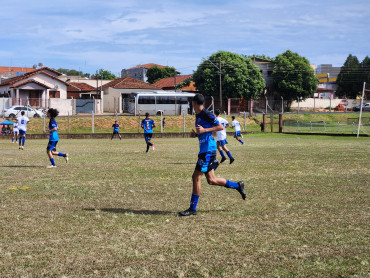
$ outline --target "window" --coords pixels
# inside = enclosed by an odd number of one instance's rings
[[[140,96],[138,102],[140,104],[155,104],[155,100],[154,96]]]

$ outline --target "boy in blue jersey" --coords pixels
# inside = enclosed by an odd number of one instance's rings
[[[149,113],[147,113],[145,114],[146,118],[142,120],[141,125],[141,126],[144,130],[144,135],[147,146],[146,153],[148,153],[150,145],[151,146],[154,151],[154,144],[149,141],[151,140],[153,133],[153,129],[155,126],[155,122],[151,119],[149,117]]]
[[[54,160],[53,155],[61,156],[65,158],[66,162],[68,162],[68,154],[61,153],[56,151],[56,146],[59,140],[59,137],[57,132],[58,128],[57,123],[55,119],[58,116],[59,112],[57,109],[50,108],[47,112],[47,117],[50,119],[49,124],[49,131],[48,129],[49,135],[49,142],[46,151],[51,163],[52,164],[46,168],[55,168],[56,166]]]
[[[113,129],[113,133],[111,139],[112,140],[115,134],[119,134],[118,135],[121,141],[121,139],[122,139],[120,134],[119,131],[119,125],[116,120],[115,123],[112,125]]]
[[[244,201],[246,197],[246,193],[244,189],[244,181],[234,182],[223,178],[215,177],[214,171],[218,167],[219,163],[216,158],[217,146],[211,132],[215,132],[223,130],[223,126],[219,122],[213,114],[204,108],[204,96],[201,94],[196,94],[192,101],[193,107],[196,113],[196,123],[195,121],[196,131],[192,130],[192,137],[198,137],[199,141],[200,151],[198,155],[198,160],[192,176],[193,184],[193,189],[189,209],[179,212],[179,216],[188,216],[197,214],[196,209],[201,190],[201,177],[205,174],[208,184],[222,186],[228,188],[236,189],[241,195]]]

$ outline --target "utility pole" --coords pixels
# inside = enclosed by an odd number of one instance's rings
[[[364,94],[365,90],[366,82],[364,82],[363,85],[362,95],[360,105],[360,113],[358,123],[357,138],[359,137],[360,127],[361,123],[362,111],[363,106]]]
[[[220,104],[220,109],[222,112],[222,106],[223,108],[222,103],[222,73],[221,68],[222,70],[221,66],[222,68],[221,59],[219,62],[219,67],[215,65],[212,61],[208,60],[206,61],[209,61],[217,70],[218,68],[219,74],[219,86],[220,92],[219,90]]]

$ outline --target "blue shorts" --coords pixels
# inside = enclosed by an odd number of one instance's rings
[[[222,146],[220,147],[227,145],[225,144],[229,144],[228,143],[226,139],[224,140],[217,141],[217,143],[220,145],[218,146]]]
[[[147,142],[151,140],[153,133],[144,133],[145,141]]]
[[[119,134],[119,130],[113,130],[113,136],[115,134]]]
[[[47,146],[47,151],[56,151],[56,146],[58,142],[59,141],[49,141],[48,145]]]
[[[19,132],[14,130],[14,134],[19,134],[17,133]]]
[[[238,136],[239,138],[241,136],[240,131],[236,131],[234,137]]]
[[[216,170],[219,165],[219,163],[217,159],[216,158],[216,152],[205,152],[207,153],[202,153],[198,155],[198,160],[195,169],[201,172],[206,173],[207,173],[212,170]]]
[[[19,130],[19,135],[26,135],[26,131],[22,130]]]

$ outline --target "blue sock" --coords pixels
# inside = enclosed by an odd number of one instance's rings
[[[227,153],[227,154],[230,159],[234,159],[233,158],[231,154],[229,150]]]
[[[25,143],[25,139],[27,138],[23,137],[22,141],[22,145],[23,147]]]
[[[240,138],[238,141],[243,144],[244,144],[244,143]]]
[[[226,183],[225,187],[228,188],[238,189],[239,188],[239,184],[238,183],[227,180],[226,179]]]
[[[64,154],[60,152],[59,151],[58,156],[66,157],[66,154]]]
[[[224,158],[225,156],[223,151],[221,151],[223,150],[219,151],[221,156]]]
[[[14,138],[12,138],[12,142],[14,142]]]
[[[19,141],[19,146],[21,146],[22,138],[20,138]]]
[[[51,158],[50,161],[53,166],[55,166],[55,163],[53,158]]]
[[[199,199],[200,195],[192,194],[190,204],[190,209],[191,209],[195,211],[196,211],[197,204]]]

